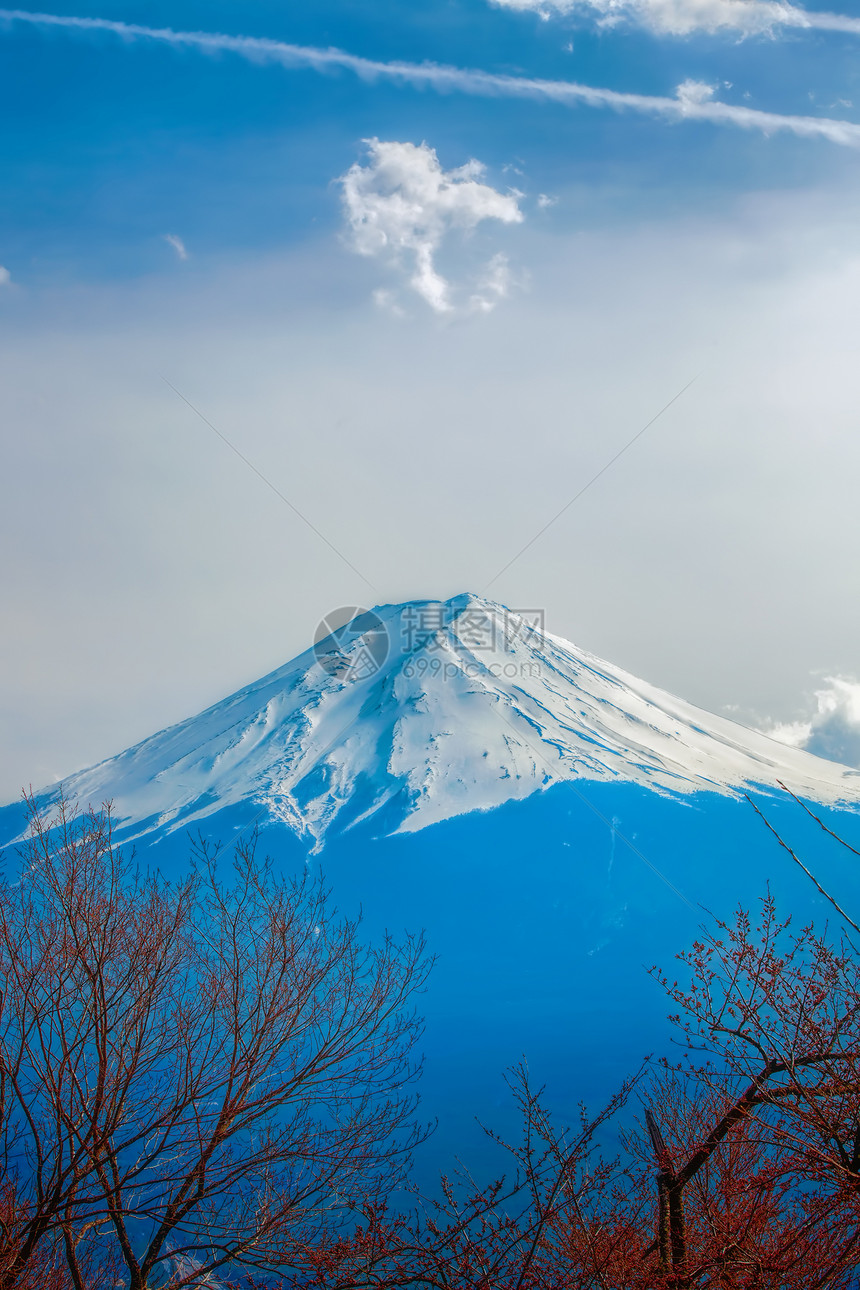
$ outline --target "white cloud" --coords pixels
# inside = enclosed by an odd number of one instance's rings
[[[558,197],[542,193],[538,195],[537,204],[540,209],[546,209],[558,204]]]
[[[815,710],[808,720],[776,725],[766,732],[775,739],[831,760],[860,768],[860,683],[852,678],[838,677],[825,677],[825,686],[814,693]]]
[[[722,31],[738,33],[744,36],[773,33],[780,28],[814,28],[860,34],[860,19],[850,16],[813,12],[779,0],[490,0],[496,6],[523,11],[533,11],[544,20],[554,12],[564,14],[580,13],[594,15],[602,26],[628,21],[662,34],[684,36],[695,32],[716,33]]]
[[[9,270],[0,264],[0,288],[11,284],[11,275]]]
[[[512,283],[511,273],[507,257],[500,253],[492,258],[477,285],[477,290],[472,296],[470,302],[472,310],[479,312],[490,312],[500,300],[504,299],[509,295]]]
[[[164,234],[164,241],[172,247],[180,261],[187,261],[189,254],[183,241],[177,234]]]
[[[800,10],[776,0],[491,0],[499,7],[533,11],[544,18],[552,11],[564,14],[580,13],[594,15],[603,26],[630,21],[664,34],[686,35],[696,31],[715,32],[722,29],[749,34],[768,32],[795,19],[792,25],[802,25],[799,21]]]
[[[273,64],[289,69],[300,67],[324,73],[336,68],[349,71],[366,81],[384,79],[400,84],[432,88],[444,93],[453,91],[485,98],[503,97],[553,101],[570,107],[584,106],[634,112],[666,120],[695,119],[767,133],[786,131],[805,138],[822,138],[842,146],[860,146],[860,124],[843,120],[766,112],[712,100],[692,104],[676,97],[628,93],[571,82],[491,73],[479,70],[431,63],[387,62],[355,56],[340,50],[300,46],[264,38],[159,29],[105,19],[86,19],[0,9],[0,21],[84,33],[104,32],[118,36],[126,43],[139,39],[206,53],[228,52],[256,64]],[[806,11],[777,3],[786,25],[843,31],[860,35],[860,18]],[[753,0],[703,0],[703,5],[732,5],[725,13],[746,12],[745,5],[761,10],[763,1],[753,6]],[[652,16],[659,11],[654,0],[626,0],[623,13],[641,12]],[[576,0],[578,7],[608,9],[609,0]],[[675,0],[679,13],[692,13],[694,0]],[[533,0],[495,0],[501,3],[534,9]],[[569,2],[555,0],[556,9]]]
[[[509,224],[523,221],[516,194],[502,193],[484,182],[485,167],[473,160],[454,170],[444,171],[434,150],[426,144],[366,140],[370,156],[368,165],[354,164],[341,179],[345,215],[354,249],[360,254],[381,259],[407,273],[409,286],[437,313],[450,313],[455,309],[453,285],[438,271],[436,259],[444,239],[453,231],[471,232],[484,220],[493,219]],[[510,277],[506,258],[497,254],[490,263],[471,298],[471,308],[487,312],[509,292]],[[376,302],[391,305],[390,293],[376,293]]]
[[[713,100],[717,86],[707,83],[688,79],[680,84],[677,88],[676,93],[679,100],[689,106],[697,106]]]
[[[372,298],[375,304],[381,309],[399,317],[405,316],[405,312],[397,302],[396,293],[388,289],[382,288],[377,288],[372,294]]]

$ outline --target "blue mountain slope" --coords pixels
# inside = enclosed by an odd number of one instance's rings
[[[440,1125],[419,1159],[419,1174],[427,1180],[458,1155],[489,1170],[494,1156],[474,1118],[511,1134],[517,1130],[503,1082],[504,1070],[525,1055],[536,1082],[547,1085],[550,1102],[562,1117],[574,1118],[581,1098],[596,1107],[646,1055],[670,1052],[669,1004],[647,969],[656,963],[672,977],[682,970],[675,960],[711,915],[728,919],[739,902],[751,908],[769,891],[797,921],[838,926],[840,920],[743,799],[703,792],[685,801],[658,795],[636,784],[557,785],[538,795],[408,833],[379,838],[369,826],[332,838],[316,857],[276,824],[263,826],[258,846],[297,868],[305,864],[321,867],[343,912],[362,912],[368,935],[424,928],[437,961],[420,1008],[426,1018],[422,1088],[425,1113]],[[754,799],[844,906],[860,917],[860,861],[826,837],[796,803],[758,795]],[[138,848],[140,856],[170,868],[181,865],[187,841],[175,835]],[[815,806],[827,822],[860,848],[860,818],[849,810]],[[206,833],[227,840],[250,822],[233,808],[209,818]]]

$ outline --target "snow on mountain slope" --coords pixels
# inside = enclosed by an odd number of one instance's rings
[[[536,630],[501,606],[467,594],[448,601],[386,606],[353,621],[347,631],[203,712],[90,769],[68,777],[58,788],[83,804],[113,799],[116,820],[133,835],[187,826],[224,807],[247,801],[319,846],[333,826],[338,830],[383,811],[377,822],[387,830],[410,831],[472,810],[485,810],[568,779],[638,782],[664,794],[684,795],[703,790],[732,794],[747,787],[774,788],[778,779],[803,797],[830,803],[860,801],[860,773],[779,744],[730,721],[706,713],[556,637]]]

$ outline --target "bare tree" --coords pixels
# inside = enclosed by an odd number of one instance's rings
[[[860,965],[849,942],[834,945],[810,925],[795,931],[790,919],[779,920],[772,898],[767,897],[756,926],[742,909],[731,924],[716,922],[682,959],[691,973],[686,987],[660,978],[679,1011],[673,1017],[690,1060],[667,1072],[653,1092],[649,1128],[658,1169],[661,1204],[661,1264],[679,1286],[699,1284],[693,1269],[714,1254],[696,1255],[689,1237],[689,1196],[700,1209],[708,1206],[707,1185],[722,1192],[723,1260],[756,1269],[757,1285],[791,1286],[790,1271],[802,1287],[853,1285],[860,1257]],[[762,1280],[765,1264],[782,1268],[780,1280]],[[755,1197],[760,1217],[750,1228],[749,1203]],[[671,1148],[661,1139],[660,1118],[671,1130]],[[727,1189],[727,1170],[733,1171],[734,1184]]]
[[[540,1095],[530,1087],[527,1069],[523,1063],[512,1070],[507,1081],[521,1115],[522,1139],[511,1143],[488,1131],[507,1159],[508,1173],[483,1187],[461,1166],[453,1177],[442,1177],[439,1199],[420,1199],[413,1213],[367,1205],[355,1230],[347,1237],[310,1248],[305,1284],[336,1290],[384,1290],[412,1286],[435,1290],[550,1290],[566,1288],[605,1290],[621,1253],[628,1268],[626,1235],[640,1233],[647,1220],[620,1204],[621,1196],[630,1197],[629,1178],[617,1160],[604,1160],[598,1152],[597,1134],[624,1105],[637,1080],[627,1080],[595,1118],[581,1108],[579,1125],[568,1131],[553,1124]]]
[[[227,1280],[246,1269],[286,1271],[329,1232],[340,1214],[385,1193],[402,1170],[415,1139],[412,1047],[421,1027],[412,1006],[428,968],[420,936],[365,947],[355,922],[337,918],[319,881],[281,879],[269,860],[257,861],[254,842],[237,845],[231,866],[203,846],[189,875],[176,883],[140,871],[114,841],[110,809],[78,816],[62,803],[50,820],[33,813],[21,873],[0,889],[0,1147],[10,1200],[8,1218],[0,1222],[0,1288],[23,1287],[36,1265],[53,1268],[63,1284],[86,1290],[118,1283],[133,1289],[204,1284],[214,1271]]]

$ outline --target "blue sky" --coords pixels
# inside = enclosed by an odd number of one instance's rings
[[[852,712],[860,621],[855,603],[857,442],[860,99],[860,19],[760,0],[417,0],[412,3],[117,3],[54,5],[48,16],[104,20],[114,31],[0,18],[0,91],[6,128],[0,139],[0,336],[3,342],[3,600],[8,612],[0,709],[6,728],[3,792],[71,770],[187,714],[305,647],[318,619],[337,604],[478,591],[608,459],[695,375],[698,382],[621,462],[491,589],[509,605],[544,605],[549,627],[706,706],[761,721],[808,722],[822,691]],[[163,28],[337,49],[375,64],[436,64],[508,78],[480,88],[457,73],[445,91],[378,67],[374,78],[205,49],[156,34]],[[189,398],[374,584],[370,589],[249,472],[162,380]],[[598,106],[556,100],[568,82],[611,94]],[[523,77],[556,87],[521,94]]]
[[[161,228],[179,226],[202,254],[300,242],[320,225],[335,230],[340,214],[331,181],[354,161],[364,136],[428,141],[449,166],[477,155],[498,179],[505,165],[517,165],[527,192],[606,183],[618,192],[616,207],[599,192],[577,212],[580,219],[628,218],[632,201],[647,210],[680,202],[720,202],[750,182],[801,185],[849,162],[826,147],[695,123],[680,126],[609,111],[432,92],[401,85],[361,83],[354,75],[256,66],[230,54],[211,56],[96,32],[89,35],[10,23],[0,39],[0,83],[7,129],[1,142],[4,191],[0,244],[22,282],[49,271],[94,276],[133,275],[156,267]],[[622,91],[668,96],[687,78],[715,84],[726,101],[769,111],[859,119],[847,102],[859,98],[856,41],[818,31],[739,40],[736,31],[668,39],[628,23],[601,31],[588,17],[561,16],[548,20],[473,0],[422,0],[408,5],[331,3],[289,6],[255,3],[108,5],[89,11],[72,4],[54,6],[56,15],[85,14],[127,23],[250,35],[321,47],[332,45],[373,60],[433,61],[509,74],[574,80]]]

